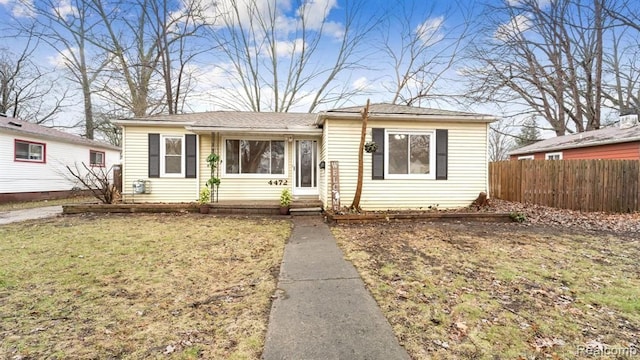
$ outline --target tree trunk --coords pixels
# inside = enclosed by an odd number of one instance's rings
[[[360,142],[358,150],[358,170],[357,185],[353,201],[349,209],[353,211],[361,212],[360,202],[362,190],[363,180],[363,176],[364,146],[365,142],[367,125],[369,114],[369,108],[370,102],[368,98],[366,105],[363,109],[361,113],[362,117],[362,125]]]

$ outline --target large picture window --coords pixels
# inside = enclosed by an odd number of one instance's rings
[[[225,170],[226,174],[266,174],[285,175],[285,142],[282,140],[243,140],[227,139],[225,142]]]
[[[15,140],[15,153],[14,160],[18,161],[22,161],[44,163],[46,158],[46,145],[42,143],[38,143],[34,142],[19,140]]]
[[[182,136],[162,136],[161,151],[161,163],[162,175],[169,176],[184,176],[184,171],[183,166],[184,142]]]
[[[435,178],[435,141],[433,132],[390,131],[387,131],[386,137],[385,156],[387,166],[385,166],[387,178]]]

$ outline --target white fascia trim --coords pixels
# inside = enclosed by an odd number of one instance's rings
[[[186,126],[185,129],[192,132],[197,133],[209,133],[213,132],[224,133],[242,133],[246,134],[250,133],[265,134],[263,133],[274,134],[279,134],[302,135],[315,134],[322,135],[322,128],[304,129],[295,129],[291,128],[285,129],[263,128],[245,128],[213,127],[191,126]]]
[[[552,156],[558,155],[560,160],[564,159],[563,158],[563,152],[549,152],[545,153],[545,159],[547,160]]]
[[[453,122],[479,122],[490,123],[498,120],[498,117],[483,115],[472,115],[468,116],[454,115],[430,115],[408,114],[370,114],[368,120],[406,120],[410,121],[417,120],[427,120]],[[360,114],[348,113],[341,113],[329,114],[325,112],[318,115],[316,122],[317,125],[322,125],[326,119],[334,119],[351,120],[355,119],[360,120],[363,118]]]
[[[144,126],[165,127],[184,127],[194,124],[190,122],[163,121],[157,120],[134,120],[118,119],[116,120],[112,120],[112,123],[121,126],[131,125],[138,126]]]

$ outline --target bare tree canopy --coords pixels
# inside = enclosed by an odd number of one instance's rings
[[[304,102],[309,113],[324,104],[338,104],[359,91],[338,80],[338,76],[367,66],[364,60],[365,40],[380,20],[362,15],[366,2],[361,0],[344,2],[334,10],[332,2],[323,1],[311,2],[295,2],[297,9],[292,16],[284,13],[285,4],[271,1],[266,2],[254,0],[230,0],[218,3],[210,35],[219,51],[216,56],[227,82],[218,88],[224,95],[220,102],[225,102],[223,106],[229,107],[228,100],[235,99],[234,108],[244,110],[286,112]],[[331,11],[340,11],[341,23],[330,21],[328,16]],[[328,45],[332,48],[330,52],[325,51]]]
[[[569,132],[596,129],[600,127],[601,116],[603,73],[603,40],[605,29],[612,23],[603,8],[604,0],[595,0],[588,2],[569,0],[542,2],[535,0],[523,0],[517,2],[505,1],[502,6],[491,6],[486,9],[487,26],[484,30],[484,39],[470,49],[469,58],[476,60],[463,71],[469,82],[469,96],[475,101],[518,104],[521,114],[537,116],[545,120],[558,136]]]
[[[16,118],[20,118],[38,124],[45,124],[51,121],[64,108],[68,93],[67,89],[56,81],[58,78],[54,72],[34,62],[34,53],[38,46],[39,40],[33,33],[31,28],[20,34],[24,41],[24,45],[17,53],[5,48],[0,48],[0,113]]]
[[[467,3],[452,2],[444,13],[440,8],[437,13],[434,6],[425,6],[422,2],[397,0],[390,2],[382,24],[378,28],[380,40],[375,42],[380,50],[378,58],[384,67],[393,71],[383,83],[391,103],[413,105],[423,102],[451,101],[452,96],[449,84],[452,69],[459,64],[463,50],[474,38],[472,30],[474,25],[471,15],[472,6]],[[450,17],[462,17],[462,21],[454,23]],[[416,18],[421,22],[416,25]]]

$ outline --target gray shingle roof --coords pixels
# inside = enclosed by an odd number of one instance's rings
[[[154,121],[183,122],[187,125],[195,127],[230,128],[241,128],[246,129],[257,128],[268,129],[311,128],[315,128],[314,123],[317,115],[306,113],[257,112],[214,111],[216,112],[207,112],[186,114],[168,115],[157,115],[132,119],[142,121]]]
[[[509,155],[518,155],[567,149],[594,146],[608,144],[629,142],[636,141],[640,141],[640,126],[634,126],[626,129],[621,129],[618,127],[611,127],[574,134],[549,138],[521,148],[511,151]]]
[[[418,115],[441,116],[483,116],[483,114],[446,110],[430,108],[426,108],[404,105],[381,103],[370,104],[369,111],[371,115],[379,114],[390,115],[396,115],[400,114],[407,115]],[[335,113],[359,113],[365,106],[356,106],[352,107],[348,107],[329,110],[327,112],[328,114]]]
[[[43,138],[61,141],[62,142],[71,143],[104,149],[120,150],[120,148],[111,144],[99,141],[87,139],[79,136],[51,128],[39,125],[25,121],[8,117],[0,117],[0,131],[5,131],[22,134],[39,138]]]

